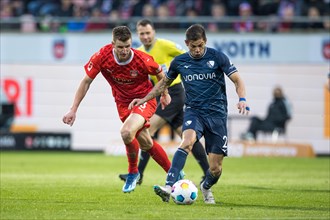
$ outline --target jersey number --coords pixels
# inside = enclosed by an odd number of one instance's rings
[[[139,108],[138,106],[139,110],[143,112],[147,105],[147,102],[144,103],[140,105],[139,104]]]

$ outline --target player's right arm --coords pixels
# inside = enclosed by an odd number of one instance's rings
[[[170,96],[167,88],[166,87],[162,93],[161,92],[160,103],[163,110],[167,105],[169,105],[171,101],[171,96]],[[156,75],[157,79],[158,82],[162,80],[164,77],[165,79],[165,75],[163,71],[162,71]]]
[[[91,82],[92,84],[93,79],[86,75],[82,80],[80,83],[78,88],[75,94],[74,100],[72,106],[69,111],[69,112],[64,115],[63,120],[64,123],[69,125],[72,126],[74,122],[76,117],[76,113],[81,102],[89,89]]]
[[[129,105],[129,109],[131,109],[135,106],[137,106],[143,104],[148,101],[158,96],[164,92],[170,86],[173,81],[173,79],[170,79],[166,77],[165,77],[159,81],[153,88],[144,98],[140,99],[134,99]]]

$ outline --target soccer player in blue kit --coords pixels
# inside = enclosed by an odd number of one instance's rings
[[[158,82],[152,90],[143,99],[135,99],[130,103],[129,108],[133,108],[133,106],[140,105],[155,97],[167,88],[176,77],[180,74],[185,91],[185,106],[182,141],[173,158],[171,167],[167,175],[165,186],[154,185],[154,190],[157,195],[161,197],[164,202],[169,202],[171,190],[171,188],[176,181],[180,172],[184,167],[187,157],[193,146],[193,144],[203,136],[205,140],[205,148],[208,155],[210,168],[207,172],[205,179],[200,185],[205,204],[215,204],[215,200],[212,193],[211,187],[218,182],[222,172],[223,157],[227,156],[227,145],[228,141],[227,132],[227,102],[225,76],[229,77],[232,82],[234,83],[239,100],[237,107],[240,114],[248,114],[250,109],[246,101],[246,95],[244,83],[236,68],[225,54],[212,48],[206,47],[207,40],[205,30],[202,25],[195,24],[186,29],[186,38],[185,42],[189,51],[174,58],[166,75],[162,80]]]

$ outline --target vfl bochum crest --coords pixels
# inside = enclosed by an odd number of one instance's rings
[[[207,66],[210,68],[213,68],[214,67],[214,63],[216,63],[212,60],[211,60],[207,62]]]

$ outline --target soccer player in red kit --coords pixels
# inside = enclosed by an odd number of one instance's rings
[[[80,83],[75,95],[72,107],[68,113],[64,115],[63,122],[72,126],[75,120],[77,111],[80,104],[96,76],[101,72],[112,88],[112,93],[116,103],[119,116],[123,124],[120,130],[121,136],[126,148],[126,152],[128,160],[128,177],[122,189],[123,192],[130,192],[134,190],[140,177],[137,166],[138,162],[139,148],[148,152],[155,161],[167,172],[171,165],[167,155],[163,148],[156,142],[151,137],[148,130],[149,124],[149,120],[155,112],[157,105],[156,99],[151,100],[142,105],[134,107],[131,111],[128,109],[129,103],[136,98],[142,98],[148,94],[153,87],[147,75],[155,75],[160,81],[164,76],[161,67],[153,59],[150,55],[132,48],[132,34],[128,27],[124,26],[118,26],[113,29],[112,34],[112,43],[104,46],[90,58],[89,62],[85,66],[85,70],[86,74]],[[171,99],[166,90],[162,95],[161,104],[165,106],[170,103]]]

